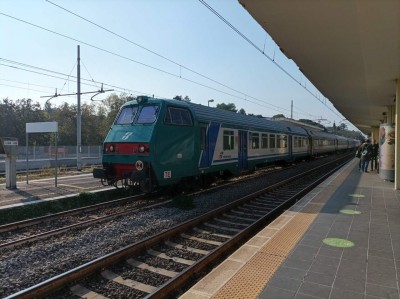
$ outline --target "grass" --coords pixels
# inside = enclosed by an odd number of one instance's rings
[[[29,180],[32,180],[44,178],[50,178],[55,176],[55,170],[56,169],[47,167],[39,170],[31,171],[30,171],[28,176]],[[59,166],[57,172],[58,176],[62,175],[66,175],[77,172],[77,170],[71,169],[68,168],[64,166]],[[19,172],[16,174],[16,178],[17,182],[21,182],[26,180],[26,172]],[[93,167],[85,167],[78,173],[92,173],[93,169]],[[6,180],[5,175],[1,175],[0,178],[0,184],[2,183],[6,183]]]
[[[104,194],[85,192],[80,193],[78,196],[32,204],[8,209],[0,210],[0,225],[24,220],[48,215],[68,210],[74,209],[91,205],[109,201],[119,198],[131,195],[131,191],[122,189],[117,189]]]

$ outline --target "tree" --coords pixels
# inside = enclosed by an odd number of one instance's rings
[[[183,100],[182,97],[183,96],[177,95],[176,96],[172,98],[175,100],[179,100],[182,101]]]
[[[191,102],[191,100],[187,94],[184,98],[182,95],[176,95],[176,96],[172,98],[175,100],[183,101],[187,102]]]
[[[279,114],[272,116],[272,119],[276,119],[287,118],[282,114]]]
[[[61,106],[54,108],[49,116],[52,121],[58,121],[58,127],[59,145],[75,145],[77,141],[77,129],[76,125],[77,111],[77,105],[70,105],[64,102]],[[84,127],[84,121],[82,121],[82,127]],[[85,138],[83,136],[82,140]]]
[[[341,123],[337,128],[340,130],[344,130],[343,131],[347,129],[347,125],[345,123]]]
[[[237,112],[240,114],[246,115],[246,113],[244,109],[242,108]]]
[[[218,105],[217,103],[216,108],[225,110],[235,112],[236,114],[237,110],[235,104],[231,103],[227,104],[223,103],[219,104]]]
[[[35,122],[42,122],[47,121],[46,113],[41,108],[39,102],[33,103],[31,99],[21,99],[14,102],[6,98],[0,106],[0,131],[2,137],[17,137],[20,145],[25,145],[26,135],[26,123]],[[36,143],[47,144],[50,139],[50,134],[32,134],[29,140],[31,144]]]

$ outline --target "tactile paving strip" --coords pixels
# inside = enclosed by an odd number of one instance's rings
[[[317,196],[316,203],[311,202],[295,215],[292,220],[277,233],[250,261],[244,265],[242,269],[231,278],[212,298],[219,299],[227,299],[258,298],[264,287],[275,272],[286,259],[293,248],[302,237],[317,216],[323,206],[321,203],[325,203],[329,197],[325,195],[321,197]],[[339,180],[343,180],[345,176],[340,175]]]

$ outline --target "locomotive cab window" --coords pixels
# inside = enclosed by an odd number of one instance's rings
[[[149,124],[154,123],[158,115],[159,110],[159,106],[157,105],[148,105],[150,106],[145,106],[142,108],[138,117],[137,123],[142,124]]]
[[[172,107],[168,107],[165,116],[164,120],[165,124],[181,125],[186,126],[192,126],[193,122],[192,123],[192,118],[189,110],[188,109]]]
[[[130,124],[132,123],[136,115],[138,108],[137,106],[126,106],[128,107],[124,107],[120,112],[115,123],[115,124],[119,125]]]

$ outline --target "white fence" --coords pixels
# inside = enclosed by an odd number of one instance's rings
[[[55,146],[29,146],[28,148],[29,170],[46,168],[49,167],[54,167],[56,150]],[[58,154],[57,157],[57,165],[60,167],[72,167],[77,165],[77,146],[58,146],[57,149]],[[95,145],[91,146],[81,146],[81,156],[82,166],[101,164],[102,145]],[[17,154],[17,171],[22,170],[26,170],[26,146],[19,146]],[[0,172],[5,172],[5,156],[0,156]]]

